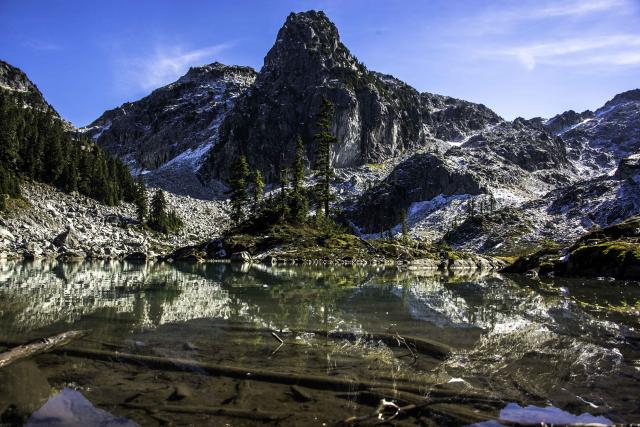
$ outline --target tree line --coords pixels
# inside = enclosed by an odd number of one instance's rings
[[[127,167],[119,160],[109,155],[94,142],[85,136],[70,133],[65,130],[62,122],[50,108],[44,111],[24,106],[28,104],[24,94],[0,89],[0,209],[3,209],[7,198],[20,196],[20,180],[29,179],[52,185],[65,192],[77,192],[109,205],[116,205],[121,201],[133,202],[136,198],[136,185]]]
[[[334,109],[331,102],[323,97],[322,106],[316,121],[317,132],[313,137],[317,147],[313,170],[315,174],[315,185],[309,189],[304,186],[305,174],[305,146],[301,138],[297,138],[294,159],[292,165],[282,167],[279,174],[279,192],[264,199],[265,184],[262,173],[259,169],[251,171],[246,158],[243,154],[233,165],[231,178],[228,182],[231,207],[231,218],[237,226],[247,224],[256,227],[280,223],[302,224],[309,220],[310,204],[315,206],[315,220],[318,224],[325,225],[331,223],[331,202],[335,200],[330,184],[334,176],[334,171],[331,165],[331,146],[338,141],[331,131],[331,125]]]

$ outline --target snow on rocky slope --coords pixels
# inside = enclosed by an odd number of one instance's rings
[[[612,174],[622,159],[640,150],[640,89],[635,89],[617,95],[594,113],[586,111],[578,115],[572,111],[556,116],[545,123],[546,127],[550,128],[565,141],[569,158],[575,163],[582,175],[586,178],[604,174]],[[561,129],[553,128],[555,124],[568,117],[572,116]]]
[[[444,239],[457,248],[491,253],[510,253],[538,244],[544,240],[569,241],[591,229],[615,223],[640,212],[640,179],[637,156],[640,146],[640,90],[619,94],[594,113],[564,113],[546,121],[518,119],[489,126],[460,142],[448,142],[451,147],[442,153],[416,153],[397,163],[379,182],[371,185],[343,207],[361,231],[375,235],[389,229],[396,233],[400,232],[400,216],[405,212],[412,232],[416,237],[432,240]]]

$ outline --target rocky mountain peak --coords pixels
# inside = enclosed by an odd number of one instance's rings
[[[500,118],[484,106],[438,95],[423,94],[392,76],[371,71],[358,61],[341,42],[335,25],[321,12],[310,11],[290,15],[279,32],[275,43],[269,52],[252,88],[244,94],[224,121],[220,129],[220,139],[206,164],[200,170],[202,178],[226,179],[229,175],[229,167],[242,155],[246,156],[252,168],[259,168],[268,181],[277,181],[281,167],[290,164],[295,150],[295,141],[299,136],[305,142],[309,165],[313,163],[316,149],[313,138],[316,119],[324,97],[334,105],[335,111],[332,127],[338,143],[332,148],[332,163],[335,168],[357,167],[366,163],[377,163],[402,155],[408,150],[421,149],[432,150],[438,145],[435,140],[460,141],[491,124],[501,122]]]
[[[42,96],[42,95],[36,86],[29,79],[23,71],[18,68],[11,65],[4,61],[0,60],[0,88],[18,92],[34,92]]]
[[[211,198],[217,189],[204,185],[195,177],[195,172],[208,152],[217,141],[218,128],[228,111],[232,109],[236,99],[252,85],[257,74],[251,67],[229,66],[215,62],[210,64],[192,68],[175,82],[157,89],[147,96],[135,102],[128,102],[117,108],[107,111],[100,117],[82,130],[110,152],[124,160],[135,173],[143,173],[148,184],[161,187],[176,194],[186,194],[201,198]]]
[[[23,71],[18,68],[11,65],[4,61],[0,60],[0,89],[8,90],[23,98],[25,103],[33,108],[44,111],[52,111],[54,115],[59,117],[57,113],[46,101],[43,95],[37,87],[27,76]]]
[[[44,112],[51,112],[54,117],[61,121],[65,130],[71,132],[76,131],[75,127],[69,122],[61,118],[57,111],[45,100],[44,96],[37,87],[27,76],[23,71],[0,59],[0,90],[10,91],[16,96],[20,97],[25,105]]]
[[[352,67],[357,63],[353,57],[340,41],[339,33],[336,27],[322,11],[309,11],[298,13],[291,13],[278,33],[276,41],[272,48],[266,55],[262,72],[266,72],[284,67],[294,66],[302,72],[313,67],[321,67],[327,69],[335,67]]]
[[[573,110],[569,110],[557,115],[546,121],[544,125],[550,132],[556,135],[560,135],[574,126],[588,119],[593,118],[594,114],[591,110],[587,110],[581,113],[578,113]]]

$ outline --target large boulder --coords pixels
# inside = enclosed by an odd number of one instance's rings
[[[52,241],[53,245],[57,247],[75,248],[79,246],[80,241],[77,235],[73,229],[70,227],[64,231],[56,236]]]
[[[199,262],[205,259],[207,255],[200,246],[189,246],[181,248],[174,251],[169,257],[175,261],[194,262]]]
[[[149,255],[145,252],[137,251],[138,252],[133,252],[126,255],[124,259],[127,261],[146,261],[149,259]]]

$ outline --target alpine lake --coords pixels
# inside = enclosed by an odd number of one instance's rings
[[[65,333],[76,334],[67,342],[0,367],[0,425],[56,426],[255,425],[312,426],[357,425],[477,425],[604,424],[640,422],[640,284],[631,282],[555,278],[535,280],[520,276],[463,274],[445,277],[435,272],[384,267],[318,267],[291,265],[129,263],[119,262],[74,263],[5,261],[0,264],[0,353]]]

